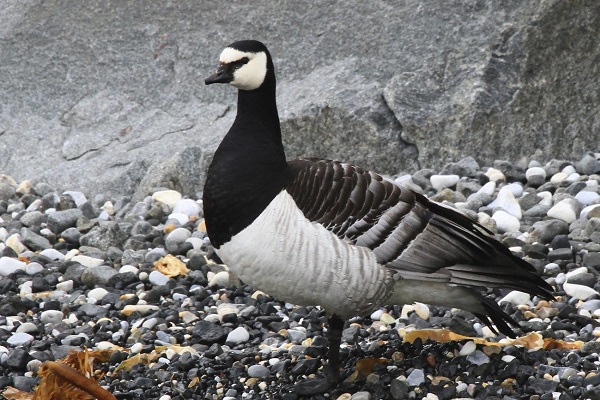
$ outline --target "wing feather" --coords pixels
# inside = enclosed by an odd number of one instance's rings
[[[333,233],[351,243],[371,249],[379,263],[386,266],[401,278],[440,282],[475,287],[504,287],[524,291],[550,299],[552,288],[535,273],[535,269],[528,263],[515,256],[504,246],[494,239],[490,232],[458,211],[431,201],[376,174],[351,165],[328,160],[299,159],[289,162],[294,177],[287,189],[307,218],[321,224]]]

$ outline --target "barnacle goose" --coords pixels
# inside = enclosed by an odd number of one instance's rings
[[[238,89],[237,115],[231,128],[218,148],[208,170],[203,198],[206,229],[217,254],[244,282],[277,298],[294,304],[323,306],[328,316],[329,361],[326,368],[327,385],[335,385],[340,379],[339,347],[344,320],[357,315],[365,315],[385,304],[411,304],[415,301],[470,311],[491,327],[507,335],[514,335],[508,324],[519,325],[500,309],[496,302],[481,295],[477,288],[508,288],[550,299],[552,288],[536,274],[532,266],[514,255],[485,229],[462,214],[392,182],[375,173],[347,163],[307,158],[286,161],[282,140],[276,101],[276,80],[272,58],[266,47],[259,41],[245,40],[231,44],[222,51],[218,70],[206,79],[205,84],[228,83]]]

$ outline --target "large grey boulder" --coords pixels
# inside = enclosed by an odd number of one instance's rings
[[[230,42],[248,37],[263,40],[273,53],[279,81],[278,100],[288,156],[303,155],[342,159],[389,174],[424,168],[440,169],[445,163],[473,155],[481,165],[490,165],[494,159],[580,159],[586,150],[598,151],[600,88],[599,72],[600,2],[593,0],[574,2],[547,0],[489,2],[464,0],[450,2],[410,0],[395,3],[352,1],[336,4],[324,0],[271,3],[266,1],[228,3],[226,7],[210,2],[183,0],[175,2],[74,2],[66,0],[6,0],[2,5],[3,21],[0,36],[0,172],[21,180],[47,181],[52,187],[141,199],[157,187],[171,187],[191,197],[202,189],[206,168],[215,149],[235,115],[235,91],[227,87],[205,87],[202,80],[215,68],[220,50]]]

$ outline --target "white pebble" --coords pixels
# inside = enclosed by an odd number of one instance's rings
[[[28,295],[33,293],[32,286],[33,282],[31,281],[25,281],[20,287],[20,292],[19,292],[22,297],[24,297]]]
[[[580,215],[581,220],[582,219],[588,219],[588,216],[589,212],[599,207],[600,207],[600,204],[596,204],[585,207],[581,212]]]
[[[71,260],[77,262],[82,265],[86,267],[91,268],[99,266],[103,264],[104,260],[87,256],[83,255],[76,255],[71,258]]]
[[[527,303],[530,299],[530,294],[519,291],[515,290],[509,293],[501,299],[497,303],[508,302],[514,305],[522,305]]]
[[[456,387],[456,392],[459,393],[467,390],[467,384],[463,382],[460,382]]]
[[[220,321],[223,317],[228,314],[234,314],[238,315],[240,312],[240,306],[238,305],[233,304],[229,303],[222,303],[217,306],[217,315],[219,316]]]
[[[424,320],[428,320],[430,315],[430,311],[428,306],[422,303],[420,303],[416,302],[414,306],[414,310],[417,315]]]
[[[490,196],[493,196],[494,193],[496,188],[496,183],[491,181],[483,185],[477,192],[477,194],[486,194]]]
[[[578,211],[576,205],[572,203],[576,202],[571,199],[564,199],[559,202],[550,209],[547,214],[549,217],[561,220],[570,224],[577,219],[577,215]]]
[[[78,208],[87,202],[87,198],[86,197],[82,192],[74,191],[67,191],[63,192],[64,195],[68,195],[72,198]]]
[[[15,333],[8,338],[7,341],[8,344],[14,346],[21,346],[33,341],[34,338],[35,337],[27,333],[21,332],[23,333]]]
[[[478,215],[478,223],[488,228],[489,230],[492,225],[496,226],[495,225],[495,222],[489,214],[482,212],[480,212],[476,215]]]
[[[119,273],[125,273],[129,272],[133,273],[137,275],[139,271],[139,269],[133,265],[127,264],[128,265],[124,265],[119,269]]]
[[[26,246],[21,242],[21,237],[19,233],[16,233],[11,235],[7,238],[5,242],[6,246],[10,247],[11,248],[18,254],[20,254],[28,250]]]
[[[40,264],[36,262],[31,262],[26,266],[25,271],[27,275],[32,276],[37,274],[44,270],[44,267]]]
[[[221,271],[217,273],[209,280],[209,287],[217,286],[226,287],[229,285],[229,273],[226,271]]]
[[[472,353],[476,350],[476,344],[474,341],[470,341],[466,343],[465,343],[461,350],[459,351],[459,355],[464,356],[466,356]]]
[[[186,214],[180,213],[171,213],[168,217],[168,219],[174,219],[178,221],[180,225],[184,225],[189,222],[189,218]]]
[[[510,355],[505,355],[501,358],[503,362],[509,363],[515,359],[517,357]]]
[[[78,322],[80,320],[76,317],[78,316],[74,313],[70,313],[68,317],[66,318],[66,322],[71,323],[69,324],[74,324]]]
[[[188,298],[188,296],[184,294],[180,293],[173,293],[172,296],[173,300],[178,301],[182,301]]]
[[[48,323],[54,324],[58,323],[62,321],[64,317],[62,311],[56,310],[44,310],[40,315],[40,321],[45,324]]]
[[[101,210],[105,211],[109,214],[107,215],[114,215],[115,211],[113,203],[111,201],[107,201],[101,206]]]
[[[87,295],[88,297],[98,301],[102,300],[104,297],[108,292],[106,289],[102,288],[97,288],[90,290]]]
[[[176,191],[172,190],[164,190],[162,191],[157,191],[152,195],[152,199],[158,202],[165,204],[171,208],[173,208],[175,205],[182,197],[180,193]]]
[[[502,210],[497,210],[492,216],[492,218],[496,223],[497,228],[500,233],[511,232],[518,232],[520,228],[520,222],[518,218]]]
[[[188,242],[192,244],[193,249],[198,250],[200,250],[201,249],[203,244],[204,244],[204,240],[195,237],[191,237],[185,240],[187,241],[184,242]]]
[[[67,281],[60,282],[56,284],[56,290],[61,291],[68,293],[73,289],[74,285],[74,284],[73,280],[65,280]]]
[[[554,184],[558,184],[566,180],[568,176],[568,174],[564,172],[558,172],[551,177],[550,182]]]
[[[383,323],[388,325],[396,322],[396,320],[394,317],[387,313],[385,313],[381,316],[380,321]],[[383,329],[383,326],[382,327]]]
[[[599,199],[600,201],[600,194],[590,191],[580,191],[575,195],[575,199],[580,203],[587,206],[588,205],[598,202]]]
[[[556,284],[564,284],[566,281],[566,274],[561,272],[562,273],[557,274],[557,275],[554,279]]]
[[[505,181],[505,177],[503,173],[499,170],[494,168],[488,168],[487,172],[485,174],[489,179],[490,181],[494,182],[501,181]]]
[[[552,193],[551,193],[548,191],[545,191],[537,193],[537,196],[541,198],[541,201],[538,203],[545,206],[552,206]]]
[[[208,322],[215,323],[219,323],[220,321],[220,319],[218,315],[216,314],[209,314],[205,316],[204,320]]]
[[[384,312],[382,309],[380,309],[375,311],[370,315],[371,320],[375,321],[379,321]]]
[[[504,186],[503,189],[505,188],[511,192],[515,197],[521,197],[523,193],[523,186],[519,183],[511,183],[509,184]]]
[[[564,174],[570,175],[577,172],[574,166],[572,165],[568,165],[564,167],[561,172],[566,173]]]
[[[138,312],[143,315],[148,314],[148,313],[157,311],[160,309],[158,306],[145,304],[137,304],[135,305],[126,305],[121,312],[124,315],[136,312]]]
[[[95,344],[95,346],[98,350],[103,351],[107,350],[111,350],[115,348],[115,345],[112,343],[108,341],[100,341]]]
[[[575,172],[571,174],[566,178],[566,182],[574,183],[579,181],[581,177],[581,175]]]
[[[156,286],[161,286],[166,284],[169,282],[170,278],[158,271],[152,271],[149,275],[148,279],[150,283],[151,283]]]
[[[28,322],[26,322],[22,324],[18,326],[18,327],[16,330],[17,333],[24,333],[35,332],[37,331],[37,327],[34,323]]]
[[[237,327],[229,333],[226,339],[226,343],[235,345],[241,343],[247,342],[248,341],[250,337],[249,333],[245,328],[241,327]]]
[[[520,206],[516,199],[514,194],[510,187],[506,186],[499,191],[496,199],[489,204],[489,207],[494,208],[498,207],[502,209],[519,220],[522,216],[522,214]]]
[[[52,260],[59,260],[59,261],[64,259],[64,255],[57,250],[55,249],[50,248],[41,251],[40,254],[41,255],[48,258]]]
[[[191,199],[182,199],[177,201],[173,209],[173,213],[180,213],[184,214],[189,217],[194,216],[198,216],[201,209],[199,204],[195,201]]]
[[[143,347],[142,343],[138,343],[140,342],[133,344],[130,349],[130,354],[136,354],[140,353],[143,348]]]
[[[152,329],[157,325],[158,321],[158,319],[154,317],[152,318],[150,318],[143,322],[142,327],[146,328],[151,330]]]
[[[413,184],[414,183],[411,175],[407,174],[406,175],[402,175],[397,177],[393,182],[399,185]]]
[[[572,297],[576,298],[580,300],[585,300],[591,296],[598,295],[598,292],[592,288],[582,285],[565,282],[563,284],[563,288],[566,294]]]
[[[409,386],[417,386],[424,382],[425,380],[425,376],[423,370],[419,369],[415,369],[407,376],[406,381]]]
[[[531,167],[533,168],[528,168],[525,174],[526,177],[528,181],[533,177],[536,176],[540,176],[544,178],[545,180],[546,176],[546,173],[544,169],[540,167]]]
[[[459,181],[460,177],[457,175],[431,175],[430,180],[432,187],[438,191],[447,188],[454,186]]]
[[[36,199],[26,208],[26,212],[30,212],[39,210],[42,204],[42,200],[40,199]]]

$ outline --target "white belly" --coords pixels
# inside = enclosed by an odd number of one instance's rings
[[[280,300],[301,305],[320,305],[328,312],[346,318],[371,311],[387,297],[391,288],[391,278],[386,269],[377,263],[374,256],[369,249],[352,245],[340,239],[319,224],[308,221],[287,192],[283,191],[276,197],[254,222],[217,250],[219,257],[246,283],[271,295]]]

